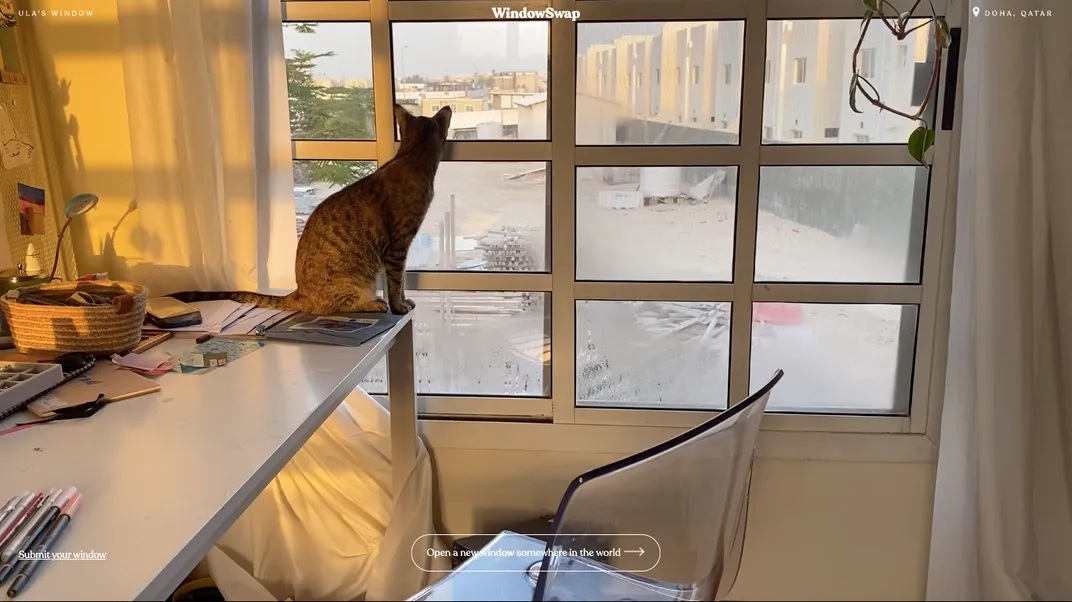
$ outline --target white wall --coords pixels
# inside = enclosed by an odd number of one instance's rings
[[[855,451],[845,450],[846,461],[798,460],[774,457],[756,460],[744,560],[731,600],[920,600],[924,596],[935,469],[934,461],[898,462],[864,453],[871,461],[851,461]],[[616,444],[607,446],[602,436],[580,437],[556,425],[491,425],[486,427],[442,422],[422,424],[422,436],[430,447],[437,476],[437,527],[446,533],[493,533],[515,522],[552,514],[569,481],[580,473],[624,456],[626,448],[640,449],[652,443],[624,429]],[[490,440],[477,434],[495,430],[511,442],[510,449],[493,449]],[[527,448],[552,447],[558,439],[564,451],[541,451]],[[761,455],[774,456],[772,448],[761,440]],[[618,453],[597,453],[589,450],[606,446]],[[810,455],[803,445],[800,456]]]

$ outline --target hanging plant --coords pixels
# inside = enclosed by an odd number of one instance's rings
[[[938,70],[944,51],[950,44],[949,27],[944,17],[938,17],[932,1],[928,0],[931,15],[921,23],[909,26],[923,0],[916,0],[910,9],[899,14],[889,0],[861,0],[865,10],[862,21],[860,35],[852,56],[852,75],[849,86],[849,106],[855,113],[863,114],[857,107],[857,94],[862,95],[871,105],[920,124],[910,135],[907,143],[908,151],[920,164],[927,166],[926,153],[934,144],[935,132],[932,126],[927,123],[923,116],[936,89]],[[881,99],[881,95],[872,83],[860,73],[858,57],[870,24],[876,19],[882,23],[898,41],[902,41],[912,32],[933,24],[933,41],[935,53],[934,65],[925,95],[917,111],[913,114],[889,106]]]

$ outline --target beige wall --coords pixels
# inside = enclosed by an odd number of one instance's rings
[[[44,80],[47,98],[37,98],[41,120],[47,120],[53,138],[45,142],[57,155],[60,171],[57,178],[65,199],[82,192],[91,192],[101,197],[97,208],[72,224],[71,229],[79,273],[107,271],[116,278],[129,278],[129,268],[140,260],[136,230],[139,218],[136,212],[124,217],[134,198],[134,179],[116,6],[115,0],[25,0],[18,8],[26,10],[93,10],[93,16],[80,18],[22,17],[19,25],[30,28],[32,73]]]
[[[932,462],[906,463],[761,459],[756,461],[745,551],[739,578],[729,598],[733,600],[920,600],[924,599],[935,466]],[[431,450],[436,471],[438,527],[446,533],[493,533],[515,522],[553,514],[570,479],[585,471],[619,458],[623,454],[474,449],[457,446],[454,438],[437,436],[437,432],[423,435]]]

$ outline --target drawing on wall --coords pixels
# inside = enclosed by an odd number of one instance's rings
[[[34,148],[29,139],[15,129],[9,114],[4,107],[0,104],[0,160],[4,169],[11,169],[29,164]]]
[[[16,10],[14,4],[14,0],[0,0],[0,27],[13,27],[16,23]]]
[[[39,235],[45,233],[45,193],[43,189],[27,185],[20,182],[17,186],[19,201],[20,231],[21,235]]]

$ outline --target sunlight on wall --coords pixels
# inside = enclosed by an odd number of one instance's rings
[[[41,119],[48,119],[53,139],[42,142],[55,150],[60,168],[59,180],[65,199],[81,192],[91,192],[101,197],[97,208],[71,226],[79,274],[107,270],[113,278],[127,278],[130,264],[137,263],[137,212],[124,217],[134,197],[134,180],[116,2],[112,0],[27,0],[22,7],[29,11],[46,11],[44,16],[20,16],[20,24],[32,27],[37,75],[46,79],[48,97],[39,99]],[[51,11],[93,11],[92,16],[74,17],[52,16]]]

